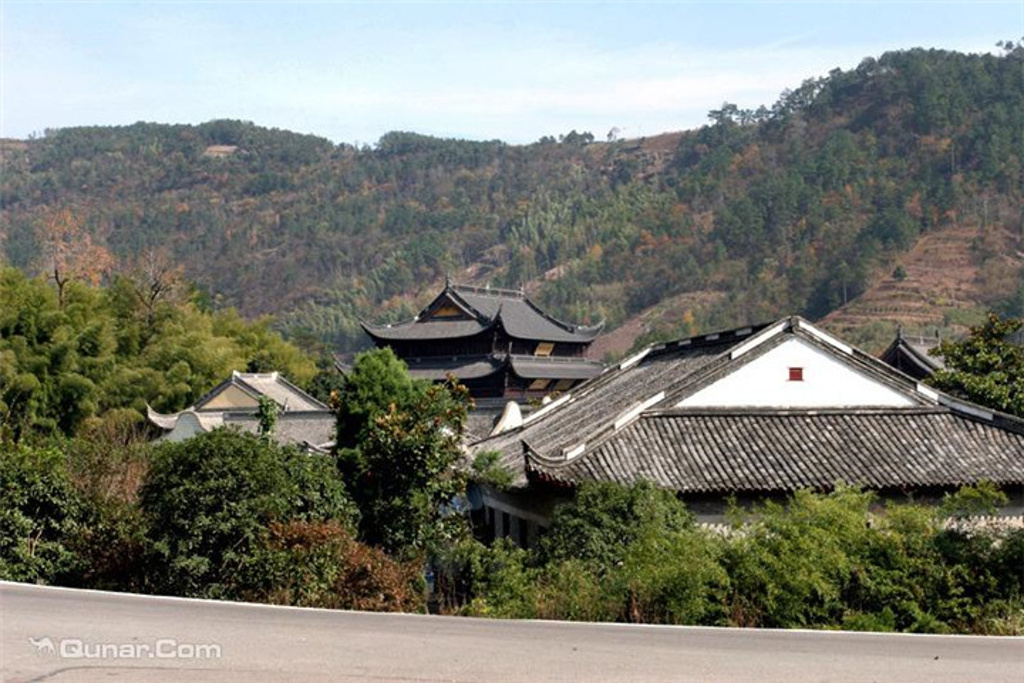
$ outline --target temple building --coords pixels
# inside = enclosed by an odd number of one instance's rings
[[[478,405],[498,406],[510,401],[524,404],[556,392],[564,392],[601,372],[604,364],[584,358],[586,350],[601,330],[602,324],[589,327],[564,323],[547,314],[525,296],[523,291],[458,285],[447,282],[444,290],[412,320],[395,325],[376,325],[363,322],[363,327],[378,347],[389,347],[406,362],[413,377],[442,381],[449,372],[466,385]]]
[[[261,398],[269,398],[277,407],[277,419],[271,437],[283,445],[296,445],[312,451],[324,452],[334,444],[335,416],[325,404],[303,391],[276,372],[266,373],[244,373],[236,371],[188,408],[173,414],[159,414],[147,405],[147,418],[158,433],[160,441],[178,442],[221,427],[235,428],[252,433],[259,433],[258,411]]]
[[[1021,525],[1024,512],[1024,420],[947,395],[835,337],[796,315],[773,322],[652,345],[525,417],[519,425],[493,431],[490,436],[469,446],[470,456],[496,451],[513,482],[500,490],[480,484],[473,513],[486,538],[508,537],[528,547],[551,522],[556,505],[571,499],[583,482],[652,483],[677,494],[703,524],[724,524],[734,504],[748,507],[767,500],[783,500],[801,488],[825,492],[845,483],[874,492],[880,500],[941,503],[943,496],[965,485],[992,482],[1009,496],[991,523]]]

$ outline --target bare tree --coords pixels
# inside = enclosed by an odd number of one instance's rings
[[[144,312],[147,326],[151,330],[155,320],[155,313],[159,303],[171,301],[176,301],[184,288],[184,268],[173,260],[167,248],[151,248],[143,251],[130,260],[122,272]]]

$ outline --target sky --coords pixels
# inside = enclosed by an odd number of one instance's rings
[[[182,0],[176,1],[0,0],[0,137],[25,139],[50,129],[86,125],[126,125],[139,121],[194,124],[225,117],[325,137],[337,143],[372,144],[388,131],[403,130],[444,137],[527,143],[576,130],[627,138],[695,128],[707,122],[707,112],[728,101],[743,107],[772,106],[784,89],[889,50],[923,47],[975,52],[996,51],[995,42],[1024,38],[1024,0],[927,1],[707,2],[548,2],[286,1]]]

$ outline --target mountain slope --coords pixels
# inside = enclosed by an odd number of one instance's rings
[[[627,324],[645,338],[769,319],[794,311],[817,319],[866,294],[866,301],[829,320],[840,327],[863,326],[906,304],[907,324],[931,324],[938,312],[919,313],[920,301],[946,301],[935,309],[1002,304],[1012,310],[1022,285],[1019,259],[998,257],[1020,251],[1024,147],[1024,49],[1017,44],[998,55],[970,55],[933,50],[893,52],[784,92],[775,105],[748,112],[726,103],[702,129],[644,139],[600,142],[578,131],[525,146],[438,139],[410,133],[388,133],[374,147],[358,148],[233,120],[181,127],[139,123],[125,128],[67,128],[30,141],[2,141],[2,245],[8,261],[30,271],[39,266],[38,230],[55,209],[67,207],[124,261],[153,248],[170,252],[215,305],[235,305],[248,315],[272,313],[295,338],[348,351],[365,343],[357,318],[391,319],[410,315],[446,275],[476,283],[525,287],[556,315],[579,323],[606,319],[610,331]],[[953,250],[968,261],[943,264],[943,254]],[[972,232],[983,224],[988,236],[978,241]],[[901,265],[905,277],[897,283],[890,275]],[[620,334],[614,353],[633,335]],[[924,277],[930,267],[946,279]]]

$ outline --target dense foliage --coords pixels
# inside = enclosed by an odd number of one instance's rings
[[[735,512],[731,523],[720,528],[701,527],[675,497],[644,483],[626,489],[607,484],[582,485],[578,499],[558,509],[549,533],[536,551],[523,550],[503,539],[489,548],[460,533],[433,544],[428,555],[413,547],[390,552],[357,540],[354,509],[331,460],[279,447],[258,436],[222,429],[180,444],[157,447],[123,442],[124,426],[110,423],[82,437],[42,447],[0,445],[0,579],[334,608],[415,611],[427,608],[424,558],[431,558],[435,606],[443,612],[510,618],[541,618],[646,623],[1024,634],[1024,531],[974,526],[965,517],[989,513],[1007,498],[989,485],[963,489],[937,506],[902,504],[880,506],[872,494],[843,488],[827,495],[801,491],[786,501]]]
[[[78,559],[70,548],[71,540],[77,532],[81,509],[80,498],[63,466],[63,455],[59,450],[51,448],[32,449],[0,443],[0,552],[0,579],[47,583],[65,580],[80,569]]]
[[[137,295],[129,275],[118,276],[108,287],[94,287],[76,280],[66,285],[62,302],[45,280],[28,278],[15,268],[0,269],[0,411],[0,439],[9,436],[16,440],[26,433],[72,435],[88,421],[115,409],[130,409],[138,416],[145,415],[147,404],[159,411],[170,412],[185,408],[235,371],[277,370],[302,385],[316,374],[315,364],[271,329],[268,318],[247,323],[232,309],[209,314],[185,298],[155,301],[146,307]]]
[[[337,521],[351,526],[355,512],[332,461],[278,445],[257,436],[223,429],[200,435],[180,444],[165,444],[158,450],[140,495],[140,506],[149,529],[154,557],[151,577],[158,592],[197,597],[231,598],[262,590],[267,568],[258,551],[268,545],[268,529],[272,523]]]
[[[628,488],[605,482],[582,487],[571,505],[563,505],[556,509],[550,530],[543,540],[541,548],[544,561],[556,561],[573,558],[595,567],[604,568],[614,566],[622,562],[624,548],[656,531],[680,531],[693,525],[693,518],[669,491],[659,489],[647,483]]]
[[[183,443],[158,446],[134,439],[121,415],[72,440],[57,440],[45,446],[0,444],[0,579],[103,589],[337,608],[416,611],[425,605],[421,561],[396,562],[389,554],[355,539],[356,512],[331,458],[304,454],[250,434],[221,429]]]
[[[748,111],[725,103],[700,130],[640,140],[594,141],[593,135],[577,132],[524,146],[433,138],[406,132],[388,133],[372,147],[358,148],[236,121],[215,121],[196,126],[144,124],[50,131],[37,140],[5,142],[0,201],[7,227],[5,250],[11,264],[43,268],[45,242],[39,232],[53,212],[70,207],[93,239],[123,258],[164,245],[215,305],[232,304],[247,314],[276,312],[294,337],[348,351],[366,344],[357,317],[408,317],[448,272],[499,285],[539,284],[539,299],[559,316],[582,322],[606,319],[610,329],[642,310],[678,295],[693,295],[664,321],[666,335],[695,325],[700,329],[765,320],[794,312],[817,318],[858,294],[897,265],[895,260],[921,236],[950,225],[974,225],[994,236],[971,253],[983,275],[985,304],[1020,301],[1021,268],[1005,261],[1003,243],[1019,244],[1024,117],[1023,46],[1007,44],[1000,54],[973,54],[917,49],[884,54],[785,91],[774,105]]]
[[[727,529],[709,529],[685,522],[690,515],[674,498],[643,484],[616,492],[610,485],[582,485],[579,500],[560,509],[540,551],[532,553],[503,542],[493,546],[463,545],[451,552],[439,585],[444,610],[486,616],[784,628],[815,628],[927,632],[1022,633],[1024,620],[1024,532],[966,527],[945,514],[988,512],[1006,498],[990,487],[968,488],[948,497],[943,508],[906,504],[878,506],[872,494],[848,488],[821,495],[802,490],[783,504],[769,503],[738,517]],[[609,521],[624,534],[607,534]]]

